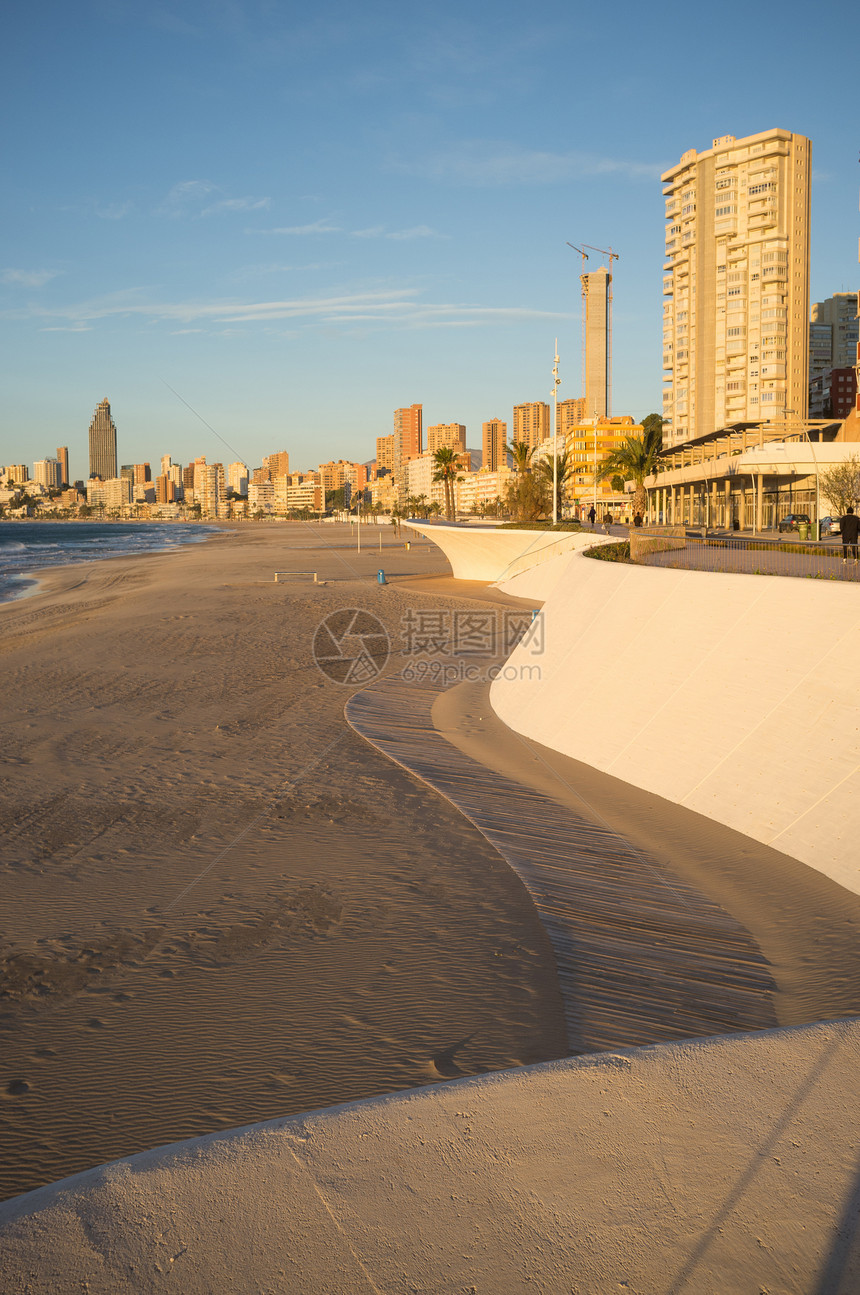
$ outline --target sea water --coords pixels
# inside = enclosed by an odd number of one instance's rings
[[[97,559],[173,549],[187,543],[201,541],[218,528],[178,523],[112,523],[81,521],[58,522],[21,520],[17,521],[0,521],[0,602],[10,601],[32,591],[35,582],[27,578],[30,573],[40,568],[92,561]]]

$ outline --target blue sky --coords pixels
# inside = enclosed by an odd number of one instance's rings
[[[370,458],[397,405],[423,402],[425,422],[466,422],[469,445],[479,446],[482,420],[510,416],[513,403],[550,397],[553,338],[560,338],[562,397],[580,395],[580,262],[565,241],[615,248],[613,412],[641,415],[659,408],[663,206],[658,175],[690,147],[707,148],[715,136],[784,127],[813,139],[812,299],[858,287],[858,93],[849,61],[838,67],[839,51],[857,45],[858,7],[836,3],[819,22],[806,5],[729,2],[704,13],[685,5],[478,4],[322,3],[304,8],[275,0],[80,0],[19,2],[5,11],[2,64],[5,103],[0,268],[3,377],[0,399],[0,462],[30,461],[68,443],[73,475],[86,475],[86,432],[95,404],[108,395],[118,427],[120,461],[242,457],[254,467],[265,453],[287,447],[297,469],[329,457]]]

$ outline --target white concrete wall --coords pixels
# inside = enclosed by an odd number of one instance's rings
[[[568,559],[544,606],[546,644],[540,679],[494,682],[490,695],[494,710],[509,727],[574,758],[730,826],[816,868],[854,892],[860,893],[860,588],[852,584],[819,580],[690,572],[599,562],[577,553]],[[538,571],[501,584],[507,592],[536,599],[547,592],[547,579]],[[519,647],[510,659],[515,664],[524,653]]]
[[[442,549],[451,564],[454,577],[458,579],[495,582],[511,577],[519,571],[528,569],[569,550],[585,547],[596,542],[592,533],[509,530],[492,527],[463,526],[457,527],[411,521],[402,523],[430,539]]]

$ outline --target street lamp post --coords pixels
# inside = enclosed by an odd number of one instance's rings
[[[558,523],[558,457],[557,388],[561,381],[558,375],[559,360],[557,338],[555,338],[555,346],[553,372],[554,385],[552,390],[553,406],[553,424],[552,435],[553,457],[553,527]]]
[[[596,409],[594,412],[594,450],[593,473],[593,508],[596,516],[597,512],[597,478],[598,434],[598,415]]]

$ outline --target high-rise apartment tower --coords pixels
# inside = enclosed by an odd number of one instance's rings
[[[69,466],[69,452],[68,447],[58,447],[56,451],[56,456],[60,465],[61,475],[61,484],[70,485]]]
[[[466,425],[452,423],[429,426],[427,430],[427,450],[431,453],[440,448],[446,447],[454,450],[458,453],[466,450]]]
[[[482,468],[495,472],[500,467],[507,467],[507,423],[499,419],[492,419],[482,424]]]
[[[544,402],[529,402],[513,407],[513,442],[524,443],[534,448],[550,437],[550,405]]]
[[[117,478],[117,429],[111,414],[109,401],[106,397],[97,407],[89,427],[89,477],[100,477],[106,480]]]
[[[601,267],[593,271],[582,274],[581,279],[584,302],[585,398],[586,417],[606,418],[610,415],[611,392],[611,357],[610,348],[611,326],[611,289],[612,277],[607,267]]]
[[[393,473],[394,463],[394,435],[390,434],[376,438],[376,458],[377,474],[384,468]]]
[[[813,303],[811,310],[810,337],[810,376],[836,368],[854,367],[856,361],[860,322],[857,317],[857,293],[840,292],[821,302]]]
[[[418,457],[422,453],[423,439],[423,405],[414,403],[411,407],[403,407],[395,410],[393,432],[394,440],[393,451],[393,468],[399,496],[403,500],[407,494],[405,464],[412,458]]]
[[[730,423],[787,416],[806,417],[808,392],[809,247],[811,143],[806,137],[777,129],[738,139],[729,135],[714,140],[711,148],[700,153],[690,149],[662,178],[666,207],[666,237],[663,288],[664,444],[670,445],[706,434]]]
[[[557,401],[557,419],[556,436],[566,436],[572,428],[582,423],[583,419],[590,417],[587,408],[587,403],[585,397],[580,397]]]

